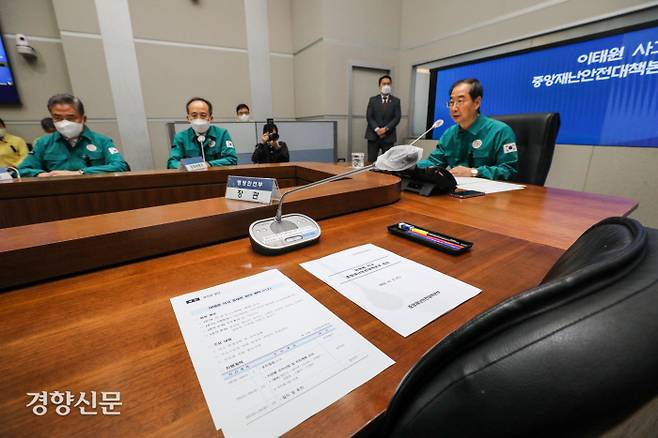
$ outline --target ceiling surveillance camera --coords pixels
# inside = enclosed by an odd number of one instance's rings
[[[16,34],[16,49],[19,54],[23,56],[26,60],[31,61],[36,59],[37,54],[34,48],[30,46],[28,40],[26,36],[22,34]]]

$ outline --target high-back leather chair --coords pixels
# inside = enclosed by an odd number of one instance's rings
[[[378,430],[378,435],[387,437],[468,436],[593,436],[608,430],[658,394],[658,230],[647,230],[635,220],[624,218],[609,218],[593,226],[578,239],[554,265],[540,285],[508,299],[475,318],[447,337],[426,353],[403,380],[391,401]],[[522,265],[508,268],[523,270]]]
[[[525,114],[490,116],[509,125],[516,135],[516,141],[519,158],[519,172],[514,181],[527,184],[544,185],[546,179],[551,166],[556,140],[560,126],[560,118],[559,113],[531,113]]]

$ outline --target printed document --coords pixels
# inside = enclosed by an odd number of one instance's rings
[[[483,192],[487,194],[516,190],[525,189],[524,185],[510,183],[490,180],[484,178],[474,177],[455,177],[457,184],[457,188],[467,190],[474,190]]]
[[[271,270],[259,274],[173,298],[171,302],[204,395],[216,428],[222,429],[226,437],[265,437],[281,435],[375,376],[395,362],[384,354],[278,270]]]
[[[300,264],[302,267],[329,285],[404,337],[410,335],[438,317],[478,294],[481,290],[423,265],[371,244],[367,244],[346,250],[312,261]]]

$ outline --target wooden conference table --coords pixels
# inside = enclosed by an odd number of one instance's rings
[[[0,436],[217,436],[169,300],[172,297],[275,268],[283,272],[397,363],[290,431],[289,436],[348,436],[360,430],[384,411],[400,380],[424,352],[468,320],[506,298],[536,285],[563,251],[588,227],[604,217],[629,214],[637,204],[625,199],[538,187],[462,200],[446,197],[423,197],[404,193],[397,202],[391,200],[391,187],[398,188],[397,178],[386,175],[364,175],[325,186],[318,198],[303,191],[291,196],[290,211],[320,204],[345,203],[347,198],[334,198],[348,186],[365,205],[379,196],[359,187],[378,186],[383,205],[332,217],[342,211],[320,208],[322,235],[319,244],[276,257],[255,254],[245,237],[20,287],[9,288],[0,294]],[[300,267],[299,263],[370,242],[481,288],[482,293],[408,337],[401,336]],[[121,391],[120,416],[83,416],[74,408],[68,416],[59,416],[51,408],[43,417],[32,414],[27,392],[51,391]],[[472,251],[457,258],[388,234],[385,226],[402,220],[475,242]],[[221,199],[145,208],[138,220],[150,214],[160,216],[190,211],[227,208]],[[24,236],[34,230],[44,232],[43,224],[0,230],[0,238],[7,238],[9,231]],[[50,223],[47,229],[56,234],[88,217]],[[94,217],[101,223],[111,217],[129,221],[135,211]],[[323,165],[314,169],[336,174],[345,168]],[[51,243],[41,247],[45,255]],[[235,220],[251,219],[241,214]],[[36,242],[43,238],[34,231]],[[13,269],[3,263],[2,270]]]

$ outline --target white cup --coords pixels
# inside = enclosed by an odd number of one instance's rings
[[[364,160],[365,156],[363,152],[356,152],[351,154],[352,162],[352,167],[355,168],[360,168],[364,167]]]

